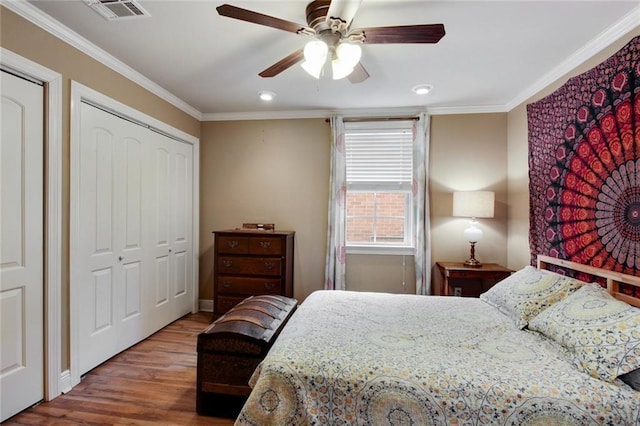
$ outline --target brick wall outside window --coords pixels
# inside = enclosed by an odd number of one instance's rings
[[[378,242],[402,242],[404,237],[405,194],[400,192],[347,192],[347,206],[346,210],[347,220],[346,238],[347,242],[356,242],[360,243],[373,242],[375,234]],[[377,228],[374,234],[374,213],[377,217],[375,223]],[[373,206],[377,202],[377,211]]]

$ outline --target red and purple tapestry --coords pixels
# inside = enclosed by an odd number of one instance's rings
[[[562,87],[540,101],[527,105],[528,123],[530,198],[530,245],[533,261],[539,253],[633,275],[640,274],[640,37],[636,37],[617,53],[596,67],[567,81]]]

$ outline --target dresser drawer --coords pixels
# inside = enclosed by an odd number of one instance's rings
[[[216,238],[216,249],[218,253],[230,253],[245,254],[249,253],[249,238],[245,237],[229,236],[221,236]]]
[[[281,276],[281,259],[277,258],[265,258],[255,257],[257,258],[242,257],[220,256],[217,263],[218,273],[223,274],[265,275]]]
[[[261,294],[281,294],[282,290],[282,283],[280,278],[255,278],[224,276],[218,276],[216,290],[219,294],[228,293],[248,295]]]
[[[278,255],[282,253],[282,239],[273,237],[263,237],[259,238],[249,238],[249,254],[256,255]]]

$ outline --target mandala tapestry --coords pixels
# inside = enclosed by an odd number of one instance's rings
[[[527,105],[528,125],[530,196],[530,245],[533,262],[539,253],[633,275],[640,274],[640,37],[636,37],[622,49],[604,62],[585,73],[572,78],[554,93],[535,103]]]

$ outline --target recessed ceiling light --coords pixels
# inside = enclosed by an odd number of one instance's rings
[[[432,85],[425,84],[423,85],[419,85],[412,88],[413,92],[419,95],[425,95],[431,91],[433,87]]]
[[[276,94],[270,91],[260,91],[258,94],[260,99],[263,101],[268,102],[272,101],[275,98]]]

